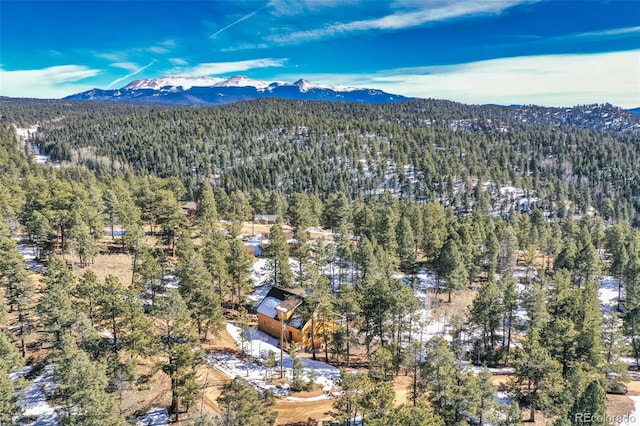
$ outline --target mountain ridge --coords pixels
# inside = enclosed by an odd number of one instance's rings
[[[118,89],[101,89],[97,88],[67,96],[63,100],[89,100],[179,105],[217,105],[267,97],[302,100],[347,101],[369,103],[392,103],[416,98],[388,93],[377,89],[348,87],[318,84],[302,79],[292,82],[268,82],[239,75],[227,78],[213,77],[166,77],[154,79],[143,79],[135,80]]]

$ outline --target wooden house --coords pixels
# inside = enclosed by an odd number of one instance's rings
[[[191,219],[195,219],[197,216],[197,205],[194,201],[189,201],[181,205],[182,214],[186,216]]]
[[[305,302],[306,293],[305,289],[284,289],[273,286],[257,307],[258,329],[280,340],[284,329],[285,346],[293,341],[304,350],[312,350],[314,345],[316,350],[322,346],[323,337],[319,335],[324,331],[330,334],[338,327],[335,322],[325,319],[317,319],[311,322],[311,313]]]

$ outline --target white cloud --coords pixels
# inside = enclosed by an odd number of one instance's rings
[[[271,13],[277,16],[292,16],[316,11],[321,9],[342,6],[351,3],[357,3],[357,0],[272,0],[266,5],[271,9]]]
[[[178,44],[175,39],[167,39],[167,40],[155,43],[149,47],[134,47],[124,50],[105,52],[99,52],[93,51],[93,54],[97,57],[113,63],[130,63],[131,60],[139,60],[148,57],[149,53],[164,54],[171,52]]]
[[[153,53],[159,54],[163,54],[168,53],[178,45],[174,39],[169,39],[150,47],[147,49],[134,49],[138,51],[143,51],[147,50]]]
[[[163,46],[153,46],[149,48],[149,49],[152,53],[161,54],[169,53],[170,50]]]
[[[132,64],[138,67],[128,71],[132,71],[130,73],[113,81],[107,85],[107,88],[109,88],[116,84],[120,83],[121,82],[127,80],[133,76],[138,74],[155,64],[157,62],[154,58],[150,63],[144,66],[140,67],[135,64]]]
[[[474,15],[499,13],[508,8],[522,2],[522,0],[497,0],[493,1],[457,1],[437,4],[431,3],[422,8],[415,10],[398,12],[378,18],[354,21],[343,23],[335,23],[319,28],[269,36],[268,40],[278,43],[295,43],[324,38],[338,36],[349,33],[373,30],[395,30],[413,27],[446,20]]]
[[[188,65],[188,62],[185,60],[181,58],[169,58],[169,61],[174,65],[181,66]]]
[[[139,68],[140,67],[138,64],[130,62],[116,62],[116,63],[109,64],[113,67],[124,69],[131,72]]]
[[[224,53],[229,52],[233,52],[245,50],[249,50],[264,49],[269,48],[269,45],[262,43],[253,44],[249,43],[243,43],[232,46],[222,47],[219,51]]]
[[[603,41],[628,38],[637,38],[640,34],[640,26],[631,27],[613,28],[595,31],[563,34],[554,36],[544,36],[529,34],[523,34],[513,37],[518,42],[511,42],[493,45],[496,48],[517,48],[522,49],[522,45],[537,46],[554,46],[565,43],[577,43],[593,41]]]
[[[603,103],[607,102],[627,108],[640,106],[640,50],[592,54],[551,55],[503,58],[456,65],[419,67],[388,70],[369,75],[318,74],[301,76],[315,82],[381,89],[388,92],[414,97],[447,99],[474,104],[537,104],[547,106],[570,106],[580,104]],[[278,76],[289,81],[293,76]]]
[[[231,62],[223,62],[203,63],[191,68],[174,68],[170,73],[174,75],[178,75],[188,77],[217,75],[245,71],[257,68],[280,67],[284,66],[286,59],[261,58],[263,59],[255,59]]]
[[[105,59],[112,62],[126,62],[127,59],[129,55],[125,52],[121,51],[117,52],[105,52],[95,53],[96,56],[100,58]]]
[[[58,98],[66,96],[73,93],[87,89],[87,85],[77,84],[83,80],[97,75],[102,71],[79,65],[59,65],[42,69],[28,70],[21,70],[7,71],[0,68],[0,95],[4,96],[15,97]]]
[[[632,36],[637,36],[640,32],[640,26],[636,26],[634,27],[628,27],[609,29],[589,32],[577,33],[572,35],[562,36],[556,37],[556,39],[563,38],[578,38],[585,39],[614,38]]]

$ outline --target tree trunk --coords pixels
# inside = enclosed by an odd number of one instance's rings
[[[315,323],[315,317],[316,317],[315,313],[312,313],[311,320],[312,320],[311,331],[311,341],[312,359],[316,361],[315,344],[315,332],[316,328]]]
[[[328,363],[329,363],[328,350],[328,342],[327,333],[325,329],[323,329],[324,348],[325,354],[325,362]]]
[[[177,380],[173,377],[171,377],[171,385],[172,399],[170,409],[170,413],[175,415],[175,421],[178,422],[179,418],[179,404],[177,392]]]
[[[531,400],[530,417],[530,422],[536,423],[535,422],[535,392],[534,392]]]
[[[112,319],[113,339],[113,347],[114,353],[118,354],[117,334],[117,324],[115,314],[113,317],[112,315]]]
[[[413,383],[413,389],[412,402],[414,407],[416,406],[417,402],[417,377],[418,365],[417,361],[414,360]]]
[[[133,287],[134,285],[134,281],[137,265],[137,250],[135,250],[134,253],[133,263],[132,270],[131,286]]]
[[[22,358],[26,358],[26,354],[27,350],[26,343],[24,337],[25,329],[24,325],[21,325],[20,329],[21,333],[20,340],[20,346],[21,354]]]
[[[346,363],[347,369],[350,365],[350,341],[349,322],[349,318],[347,314],[346,319]]]
[[[618,280],[618,288],[617,307],[617,311],[620,312],[621,308],[621,278],[619,275]]]
[[[510,351],[511,336],[512,330],[512,326],[513,318],[512,316],[509,320],[508,328],[507,343],[507,353],[511,352]]]
[[[20,347],[22,359],[26,357],[27,348],[26,347],[26,343],[24,337],[26,331],[26,327],[24,321],[24,315],[23,311],[20,307],[19,310],[18,319],[20,326]]]

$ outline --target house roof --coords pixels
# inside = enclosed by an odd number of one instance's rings
[[[272,287],[257,307],[257,312],[270,318],[277,319],[278,317],[278,313],[277,308],[280,307],[290,311],[294,310],[303,303],[307,292],[303,289],[284,289],[276,287]]]
[[[277,311],[275,308],[283,301],[273,297],[267,296],[262,301],[257,308],[257,312],[270,318],[277,318]]]
[[[278,218],[278,215],[270,215],[260,214],[256,214],[254,217],[254,221],[259,221],[276,222]]]

